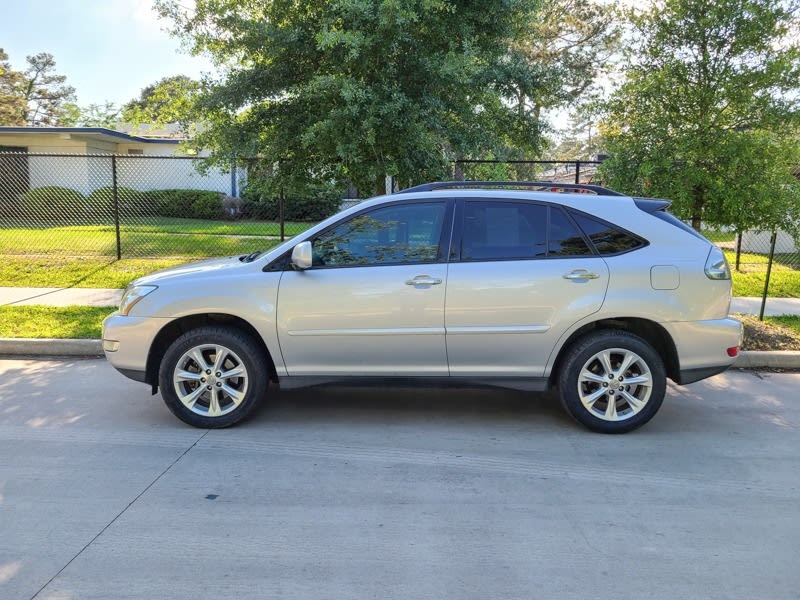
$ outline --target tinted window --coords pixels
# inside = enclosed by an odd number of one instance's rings
[[[547,206],[526,203],[516,203],[467,201],[465,205],[461,253],[462,260],[469,261],[508,259],[527,259],[546,256]]]
[[[578,256],[591,255],[592,251],[585,241],[581,233],[563,212],[562,210],[552,207],[550,213],[550,219],[548,249],[548,256]]]
[[[436,262],[445,210],[445,202],[410,204],[380,208],[358,215],[313,240],[313,265],[347,266]]]
[[[598,252],[602,255],[610,255],[625,252],[639,247],[645,244],[643,241],[627,233],[608,224],[583,214],[575,212],[572,216],[583,231],[595,246]]]

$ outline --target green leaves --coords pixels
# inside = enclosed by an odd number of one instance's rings
[[[800,187],[790,171],[798,165],[798,126],[800,122],[800,51],[795,40],[785,35],[797,22],[781,0],[666,0],[663,7],[632,16],[634,42],[629,48],[625,82],[607,104],[603,131],[610,158],[601,168],[609,185],[633,194],[672,197],[674,211],[698,228],[703,223],[736,228],[770,229],[775,226],[793,229],[800,220]]]
[[[11,125],[50,126],[58,124],[64,105],[75,100],[75,89],[65,84],[66,77],[55,73],[55,58],[50,53],[39,53],[26,58],[28,66],[24,72],[12,70],[7,55],[0,47],[0,125]]]
[[[535,6],[532,0],[453,1],[449,0],[335,0],[327,2],[197,0],[194,12],[186,12],[177,0],[160,0],[157,4],[195,52],[205,52],[228,70],[219,81],[205,81],[193,113],[204,121],[196,143],[216,150],[218,156],[249,153],[277,166],[273,176],[294,181],[324,177],[351,182],[368,193],[382,190],[385,174],[398,175],[405,184],[448,176],[451,159],[504,145],[513,135],[515,143],[536,148],[540,138],[537,116],[517,110],[508,100],[511,79],[519,79],[524,57],[511,51],[520,27]]]

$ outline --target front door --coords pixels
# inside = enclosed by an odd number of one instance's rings
[[[453,210],[445,200],[400,203],[369,209],[348,218],[313,238],[313,267],[304,271],[287,271],[282,274],[278,298],[278,332],[281,350],[289,376],[359,376],[448,375],[445,343],[444,308],[447,269],[445,248],[449,241]]]

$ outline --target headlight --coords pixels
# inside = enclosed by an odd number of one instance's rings
[[[124,316],[127,316],[133,307],[143,298],[158,288],[156,286],[142,285],[127,288],[120,303],[119,309],[119,313]]]

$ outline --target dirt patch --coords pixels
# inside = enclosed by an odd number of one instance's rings
[[[758,320],[757,316],[747,315],[734,315],[737,319],[741,320],[744,326],[744,338],[741,350],[767,351],[784,350],[800,350],[800,334],[794,330],[781,324]]]

